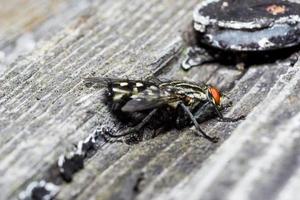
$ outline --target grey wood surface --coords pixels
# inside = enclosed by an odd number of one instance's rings
[[[56,199],[206,199],[257,199],[294,199],[299,196],[300,176],[300,142],[300,62],[291,67],[291,58],[269,64],[254,66],[243,72],[239,71],[232,66],[228,67],[211,64],[185,72],[178,67],[183,57],[184,43],[180,36],[191,21],[192,10],[198,1],[164,1],[152,0],[129,1],[125,0],[71,1],[45,1],[32,1],[19,5],[19,1],[1,1],[0,13],[10,13],[0,15],[0,186],[0,199],[15,199],[32,181],[49,180],[61,187]],[[58,174],[53,172],[59,156],[72,150],[74,144],[85,138],[100,125],[119,127],[119,123],[112,118],[107,109],[101,102],[102,90],[85,87],[81,77],[91,76],[126,77],[135,79],[144,78],[155,73],[161,78],[186,80],[203,81],[213,84],[228,92],[233,102],[233,106],[224,112],[226,116],[248,115],[246,120],[235,123],[220,123],[215,120],[202,123],[201,127],[210,134],[219,136],[223,139],[217,144],[213,144],[194,135],[189,128],[180,131],[174,130],[134,145],[100,143],[98,149],[85,160],[85,168],[76,173],[71,183],[63,182]]]

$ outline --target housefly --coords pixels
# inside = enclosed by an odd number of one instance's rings
[[[105,102],[108,106],[110,110],[117,118],[126,123],[133,122],[129,129],[117,135],[108,133],[109,137],[117,138],[125,136],[139,131],[146,126],[158,128],[159,126],[174,127],[178,129],[193,125],[195,126],[197,135],[205,138],[212,142],[217,142],[219,137],[211,137],[202,130],[199,124],[209,117],[216,116],[222,121],[229,122],[235,122],[243,118],[243,116],[236,118],[224,118],[221,112],[222,107],[221,103],[223,96],[221,92],[215,87],[202,83],[199,84],[191,82],[181,81],[168,81],[152,80],[148,81],[92,77],[84,79],[86,84],[92,84],[98,87],[106,87],[105,98]]]

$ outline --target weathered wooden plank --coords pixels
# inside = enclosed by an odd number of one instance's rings
[[[192,178],[190,183],[182,184],[183,188],[175,188],[168,196],[173,196],[173,199],[181,199],[183,196],[192,199],[213,199],[218,198],[222,194],[225,199],[285,199],[297,196],[298,192],[295,190],[290,191],[288,186],[286,189],[284,185],[292,179],[296,179],[298,166],[299,122],[299,103],[297,102],[299,98],[299,61],[296,66],[288,69],[285,73],[273,78],[265,79],[263,83],[267,83],[268,80],[273,81],[273,85],[263,101],[255,108],[244,123],[234,131],[233,135],[227,140],[217,152],[196,175]],[[270,68],[269,73],[274,68]],[[257,97],[257,93],[253,96]],[[181,191],[180,196],[178,191]]]
[[[185,72],[179,69],[179,64],[183,57],[182,50],[185,45],[179,36],[191,19],[191,12],[197,1],[135,1],[120,0],[87,2],[79,9],[74,9],[72,19],[65,21],[66,27],[38,45],[32,53],[8,66],[0,78],[0,191],[0,199],[13,199],[33,181],[50,180],[61,187],[57,199],[184,199],[251,199],[284,198],[288,199],[297,194],[297,180],[291,177],[299,175],[297,162],[299,129],[299,62],[293,67],[289,67],[289,60],[253,67],[242,73],[235,69],[212,64]],[[200,125],[211,135],[219,135],[222,140],[217,144],[212,144],[193,135],[189,129],[178,131],[174,130],[135,145],[98,143],[99,147],[85,162],[85,168],[77,173],[71,183],[66,183],[53,171],[60,154],[70,151],[75,143],[85,138],[100,124],[119,127],[119,123],[112,119],[106,107],[101,103],[102,91],[85,87],[81,78],[89,75],[119,77],[144,78],[163,67],[158,74],[160,78],[204,81],[218,86],[229,93],[235,106],[225,112],[227,116],[249,115],[245,121],[234,123],[219,123],[213,119]],[[63,10],[48,19],[61,19],[69,13]],[[45,22],[44,27],[35,32],[40,34],[47,32],[49,25]]]
[[[157,7],[158,1],[152,1],[148,3],[143,2],[133,5],[127,5],[127,1],[96,3],[92,9],[96,9],[94,16],[90,17],[82,27],[70,27],[56,36],[29,58],[27,57],[28,62],[14,65],[1,79],[1,90],[3,95],[1,99],[1,132],[5,133],[1,140],[1,168],[3,191],[3,198],[13,195],[17,195],[20,189],[37,176],[43,177],[43,173],[37,172],[46,171],[57,159],[59,154],[63,153],[77,141],[92,130],[99,121],[103,123],[111,121],[99,100],[99,92],[92,94],[92,90],[82,90],[81,76],[94,73],[98,75],[105,74],[112,76],[125,76],[130,75],[134,78],[143,77],[158,67],[161,62],[169,59],[180,45],[177,32],[169,32],[170,25],[166,23],[183,3],[173,3],[175,7],[171,12],[165,13],[164,9],[171,3],[166,2],[164,7]],[[157,16],[156,20],[149,18],[149,14],[144,16],[145,12],[151,13]],[[95,116],[89,112],[97,109],[100,115]],[[131,16],[128,21],[123,18],[127,16]],[[66,78],[69,74],[75,78]],[[181,23],[174,23],[178,28]],[[167,27],[161,27],[164,22]],[[166,37],[165,32],[171,34]],[[179,11],[180,16],[185,14]],[[168,36],[171,40],[166,41]],[[41,162],[41,157],[45,158]]]
[[[46,0],[36,1],[16,1],[1,1],[0,14],[0,74],[4,73],[5,69],[21,55],[25,55],[31,52],[36,48],[38,43],[42,41],[47,40],[54,34],[62,29],[67,25],[70,25],[78,13],[83,13],[91,3],[88,1],[82,1],[66,0],[50,1]]]

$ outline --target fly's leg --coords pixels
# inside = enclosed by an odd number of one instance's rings
[[[109,132],[105,132],[105,136],[106,135],[112,138],[118,138],[126,136],[135,132],[137,132],[147,124],[151,119],[157,111],[159,109],[153,109],[139,124],[133,127],[132,127],[125,131],[120,134],[116,135]]]
[[[245,116],[243,115],[236,118],[227,118],[223,116],[223,115],[215,105],[210,102],[206,102],[195,114],[194,112],[194,116],[197,120],[198,121],[204,121],[213,116],[215,116],[215,112],[216,113],[218,117],[217,120],[220,122],[234,122],[245,119]],[[227,104],[229,105],[224,105],[226,106],[222,108],[224,109],[228,107],[231,107],[231,104]]]
[[[242,120],[246,119],[245,118],[245,116],[243,115],[240,116],[235,118],[225,118],[227,117],[220,118],[220,116],[217,120],[220,122],[236,122]]]
[[[103,132],[102,137],[105,143],[122,143],[125,142],[121,139],[115,138],[111,139],[113,138],[108,138],[109,136],[108,135],[110,134],[106,133],[104,133]]]
[[[97,127],[93,134],[95,139],[96,140],[100,138],[98,137],[101,137],[105,143],[123,143],[123,140],[119,139],[115,139],[111,140],[113,139],[107,137],[107,135],[115,131],[112,128],[104,126],[100,126],[102,127]]]
[[[236,118],[228,118],[223,116],[223,115],[219,110],[216,105],[212,103],[214,108],[215,108],[215,112],[217,113],[218,117],[218,121],[221,122],[237,122],[237,121],[245,119],[245,116],[243,115]]]
[[[212,137],[208,135],[201,129],[199,124],[196,119],[187,107],[181,102],[179,104],[188,115],[191,120],[195,126],[197,130],[198,135],[203,137],[208,140],[214,143],[218,142],[219,137]],[[202,134],[199,134],[200,133]]]
[[[200,124],[202,122],[204,121],[208,121],[207,120],[215,117],[215,114],[214,109],[211,105],[210,102],[207,102],[201,106],[195,113],[193,113],[194,116]]]

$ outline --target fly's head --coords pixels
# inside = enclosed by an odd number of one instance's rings
[[[207,89],[207,97],[208,99],[215,107],[220,108],[221,106],[222,94],[217,88],[212,86],[208,86]]]
[[[182,95],[181,99],[182,99],[184,103],[192,109],[198,106],[199,104],[210,103],[215,107],[219,109],[221,106],[222,96],[223,96],[221,92],[215,87],[201,83],[201,84],[182,82],[178,82],[180,83],[176,83],[175,87],[178,91],[177,93],[178,95]]]

